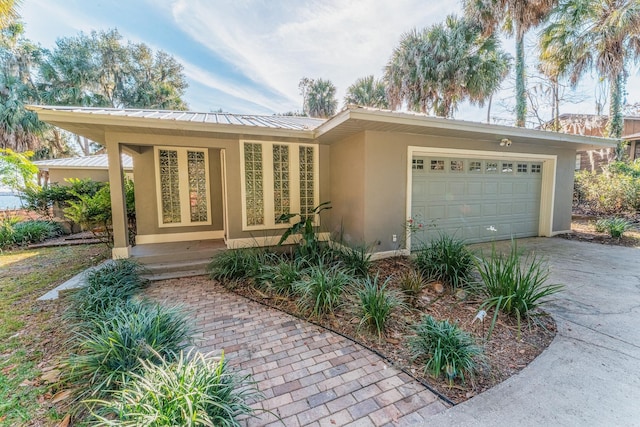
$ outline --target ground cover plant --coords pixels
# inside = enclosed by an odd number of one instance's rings
[[[221,357],[206,356],[193,350],[186,354],[182,353],[173,361],[167,361],[157,364],[141,361],[141,371],[132,375],[128,387],[114,393],[114,399],[110,401],[98,401],[101,414],[97,414],[98,426],[127,426],[138,425],[169,426],[240,426],[236,415],[253,412],[246,402],[260,396],[249,376],[230,371],[223,353]],[[116,415],[115,419],[108,415]]]
[[[0,220],[0,249],[5,249],[14,246],[21,246],[33,243],[41,242],[47,239],[60,235],[61,231],[59,225],[51,221],[35,220],[20,221],[17,217],[7,217]]]

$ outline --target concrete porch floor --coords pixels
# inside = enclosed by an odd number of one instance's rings
[[[131,258],[144,259],[149,257],[170,255],[177,254],[184,254],[199,255],[203,253],[214,253],[220,250],[227,249],[223,239],[214,239],[212,240],[203,240],[176,242],[159,243],[143,244],[137,245],[131,248]]]

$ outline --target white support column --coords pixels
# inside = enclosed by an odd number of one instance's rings
[[[129,258],[131,247],[129,244],[128,227],[125,198],[124,183],[124,179],[121,155],[121,144],[108,135],[106,137],[106,146],[108,155],[109,169],[109,176],[112,214],[113,242],[112,256],[114,259],[123,258]]]

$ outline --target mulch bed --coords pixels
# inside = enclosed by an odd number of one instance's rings
[[[359,320],[351,307],[357,307],[356,303],[346,304],[332,314],[320,319],[313,318],[308,320],[346,336],[383,355],[394,365],[429,385],[455,403],[460,403],[494,386],[520,371],[549,346],[556,333],[556,325],[551,317],[539,312],[531,322],[524,321],[519,334],[517,320],[504,315],[499,316],[489,342],[485,339],[491,320],[492,313],[487,314],[484,323],[474,320],[482,300],[468,292],[443,291],[439,285],[429,284],[418,298],[415,307],[395,311],[387,327],[387,334],[381,340],[367,330],[359,327]],[[474,379],[467,379],[464,384],[457,379],[451,387],[445,378],[434,378],[424,372],[421,364],[411,360],[406,338],[412,334],[411,325],[418,323],[424,314],[428,314],[439,320],[447,319],[474,335],[476,342],[484,346],[486,360],[480,372]],[[257,289],[249,282],[242,282],[233,288],[234,292],[306,320],[308,316],[298,308],[295,299],[270,294],[266,291]],[[407,257],[395,257],[374,262],[371,271],[374,275],[378,273],[381,278],[391,277],[391,288],[399,290],[396,278],[413,267]]]

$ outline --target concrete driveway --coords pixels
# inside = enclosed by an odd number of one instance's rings
[[[564,283],[567,287],[547,308],[558,323],[558,334],[548,349],[520,373],[494,388],[459,405],[429,418],[426,425],[441,426],[640,426],[640,249],[610,246],[565,240],[560,238],[520,239],[519,248],[543,254],[548,258],[551,268],[551,283]],[[500,243],[500,247],[509,245]]]

